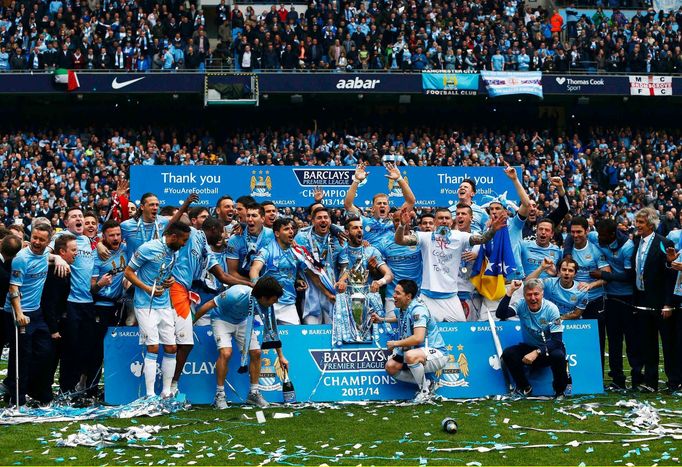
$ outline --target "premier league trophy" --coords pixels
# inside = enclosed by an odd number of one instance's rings
[[[380,295],[376,293],[370,292],[368,284],[369,270],[363,266],[362,257],[348,270],[348,287],[347,292],[338,294],[334,309],[332,338],[334,345],[338,346],[343,344],[362,343],[371,343],[378,340],[378,326],[371,321],[373,312],[383,318],[384,311]]]

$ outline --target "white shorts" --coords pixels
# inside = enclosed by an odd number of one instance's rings
[[[246,320],[245,320],[239,324],[234,324],[221,320],[212,320],[211,324],[215,341],[218,349],[227,348],[232,348],[232,339],[235,338],[240,350],[244,345],[246,329]],[[249,347],[250,350],[257,350],[261,348],[256,334],[253,331]]]
[[[159,308],[150,310],[147,308],[140,309],[136,307],[135,314],[139,327],[139,344],[148,346],[155,345],[176,345],[175,322],[176,311],[171,308]]]
[[[444,368],[448,362],[449,358],[448,355],[444,354],[439,350],[434,348],[430,348],[426,349],[425,348],[421,349],[426,353],[426,361],[424,365],[424,373],[434,373]]]
[[[394,318],[395,316],[395,308],[396,308],[394,300],[392,297],[387,297],[385,300],[385,318]]]
[[[191,312],[186,318],[179,316],[176,311],[175,316],[175,329],[176,343],[180,345],[194,345],[193,331],[192,316]]]
[[[275,303],[274,308],[275,316],[278,324],[285,324],[297,325],[301,324],[295,304],[290,304],[286,305]]]
[[[448,298],[434,299],[421,294],[420,299],[430,312],[433,319],[437,322],[466,322],[466,317],[459,298],[457,295]]]

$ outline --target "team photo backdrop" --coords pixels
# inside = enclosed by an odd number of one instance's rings
[[[199,204],[213,207],[221,195],[230,194],[234,197],[249,194],[259,202],[271,201],[279,207],[306,207],[313,202],[315,188],[319,187],[325,190],[325,205],[341,207],[355,172],[355,167],[329,168],[325,167],[264,166],[131,166],[131,200],[137,202],[145,192],[151,192],[157,195],[161,205],[180,205],[190,193],[197,192],[200,196]],[[485,202],[485,196],[497,196],[507,191],[507,199],[517,200],[515,189],[501,167],[409,167],[399,166],[401,173],[409,182],[415,193],[418,207],[446,207],[456,202],[458,185],[466,178],[474,180],[477,186],[475,202],[480,204]],[[402,192],[398,185],[384,176],[387,172],[383,166],[367,167],[369,175],[359,188],[355,204],[359,207],[370,207],[375,193],[387,193],[391,206],[400,206],[404,200]]]
[[[417,387],[396,381],[384,372],[385,361],[390,354],[384,347],[389,338],[385,333],[380,336],[380,347],[373,345],[347,345],[340,348],[331,348],[331,325],[312,326],[281,326],[280,331],[284,354],[290,363],[290,374],[299,402],[316,401],[400,400],[413,398]],[[441,323],[440,327],[450,355],[450,361],[439,376],[441,386],[436,393],[447,398],[469,398],[507,394],[488,323],[468,322],[464,323]],[[105,339],[105,356],[104,371],[106,404],[121,405],[144,396],[143,347],[138,344],[138,329],[134,327],[110,328]],[[596,322],[591,319],[565,323],[564,341],[567,349],[567,360],[573,380],[573,394],[595,394],[603,391]],[[193,404],[208,404],[212,402],[215,394],[215,363],[217,352],[210,326],[195,327],[195,346],[184,368],[179,388]],[[271,402],[282,402],[281,382],[282,376],[275,350],[265,350],[262,357],[260,386],[264,397]],[[240,360],[239,349],[234,347],[227,379],[226,396],[230,402],[240,403],[245,400],[249,388],[248,374],[237,374]],[[531,372],[530,379],[535,395],[553,395],[550,369],[546,368]],[[520,342],[521,335],[519,322],[509,321],[496,323],[497,332],[504,347]],[[156,383],[160,391],[160,374]]]

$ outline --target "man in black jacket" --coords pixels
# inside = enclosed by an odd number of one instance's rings
[[[675,253],[673,242],[654,232],[660,219],[654,208],[644,208],[636,213],[635,224],[637,235],[634,240],[632,263],[634,271],[633,284],[633,298],[635,310],[634,318],[638,340],[633,357],[632,368],[632,386],[644,392],[655,392],[658,388],[658,373],[659,351],[658,335],[660,332],[664,358],[664,368],[671,384],[670,378],[674,360],[670,326],[667,320],[672,315],[673,305],[673,283],[676,277],[667,256],[667,249]]]
[[[60,322],[66,317],[67,301],[70,291],[70,284],[71,276],[59,277],[55,272],[55,267],[52,263],[48,269],[48,273],[41,298],[41,306],[52,340],[55,351],[53,360],[50,365],[51,371],[46,371],[44,375],[39,375],[38,381],[35,382],[35,387],[44,388],[50,388],[44,390],[39,400],[46,403],[52,400],[51,386],[54,379],[60,352],[61,329]],[[70,234],[66,234],[56,238],[54,246],[54,253],[58,255],[70,265],[74,263],[78,250],[76,237]]]

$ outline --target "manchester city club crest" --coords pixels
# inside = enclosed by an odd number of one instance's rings
[[[456,358],[453,345],[448,345],[447,349],[449,353],[448,362],[444,368],[436,373],[436,377],[439,378],[441,386],[450,387],[469,387],[469,382],[465,379],[468,377],[469,373],[468,359],[463,351],[464,346],[460,344],[456,347],[459,354]]]
[[[250,184],[251,196],[256,197],[271,197],[272,181],[268,170],[252,170],[252,174]]]
[[[281,381],[283,377],[283,372],[277,356],[276,350],[272,349],[265,350],[262,350],[261,363],[261,372],[259,380],[259,386],[262,391],[281,391]]]

